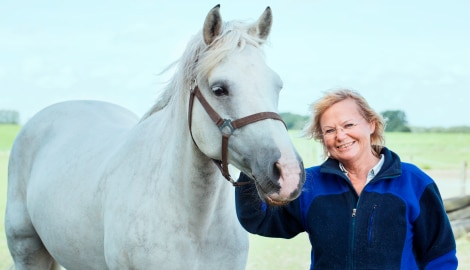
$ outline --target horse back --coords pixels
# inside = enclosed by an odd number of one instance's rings
[[[44,109],[31,118],[21,130],[14,142],[10,156],[9,179],[14,177],[17,171],[30,172],[36,168],[48,168],[49,171],[66,159],[68,164],[80,160],[81,155],[88,155],[96,152],[95,156],[105,156],[104,148],[111,148],[118,143],[122,136],[128,132],[137,121],[137,117],[126,109],[113,104],[97,101],[69,101],[55,104]]]

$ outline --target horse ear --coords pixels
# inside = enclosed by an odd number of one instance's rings
[[[255,24],[250,27],[249,32],[250,34],[257,35],[262,40],[266,40],[270,32],[272,24],[272,20],[273,20],[271,8],[268,6]]]
[[[222,24],[222,19],[220,13],[220,3],[213,8],[211,9],[206,17],[204,24],[203,31],[203,35],[204,41],[206,45],[210,45],[214,40],[221,32]]]

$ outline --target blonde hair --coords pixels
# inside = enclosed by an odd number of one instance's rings
[[[324,154],[326,158],[329,154],[324,141],[320,120],[324,112],[333,105],[341,101],[348,99],[354,100],[358,107],[360,115],[369,123],[375,122],[375,131],[370,135],[370,139],[373,152],[376,156],[379,156],[381,150],[385,143],[385,140],[383,135],[385,127],[385,122],[381,115],[377,113],[373,110],[365,99],[365,98],[355,91],[347,89],[339,89],[324,93],[325,95],[310,105],[311,115],[310,120],[305,127],[303,131],[304,136],[308,138],[312,138],[322,143]]]

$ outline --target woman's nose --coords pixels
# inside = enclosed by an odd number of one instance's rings
[[[345,129],[343,128],[339,128],[337,129],[336,130],[336,136],[337,138],[341,138],[345,136],[347,133]]]

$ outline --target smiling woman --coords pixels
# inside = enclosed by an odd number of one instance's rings
[[[312,119],[305,132],[320,141],[328,157],[321,165],[305,169],[307,177],[301,196],[283,208],[272,208],[253,198],[253,187],[246,185],[236,191],[237,213],[240,222],[249,232],[263,236],[285,238],[292,238],[300,233],[307,232],[312,246],[311,259],[311,269],[453,269],[457,268],[456,246],[451,226],[436,184],[431,178],[413,164],[401,162],[397,154],[383,146],[384,123],[381,116],[374,111],[360,94],[351,90],[341,89],[328,92],[312,105]],[[248,181],[248,177],[242,173],[238,181]]]

